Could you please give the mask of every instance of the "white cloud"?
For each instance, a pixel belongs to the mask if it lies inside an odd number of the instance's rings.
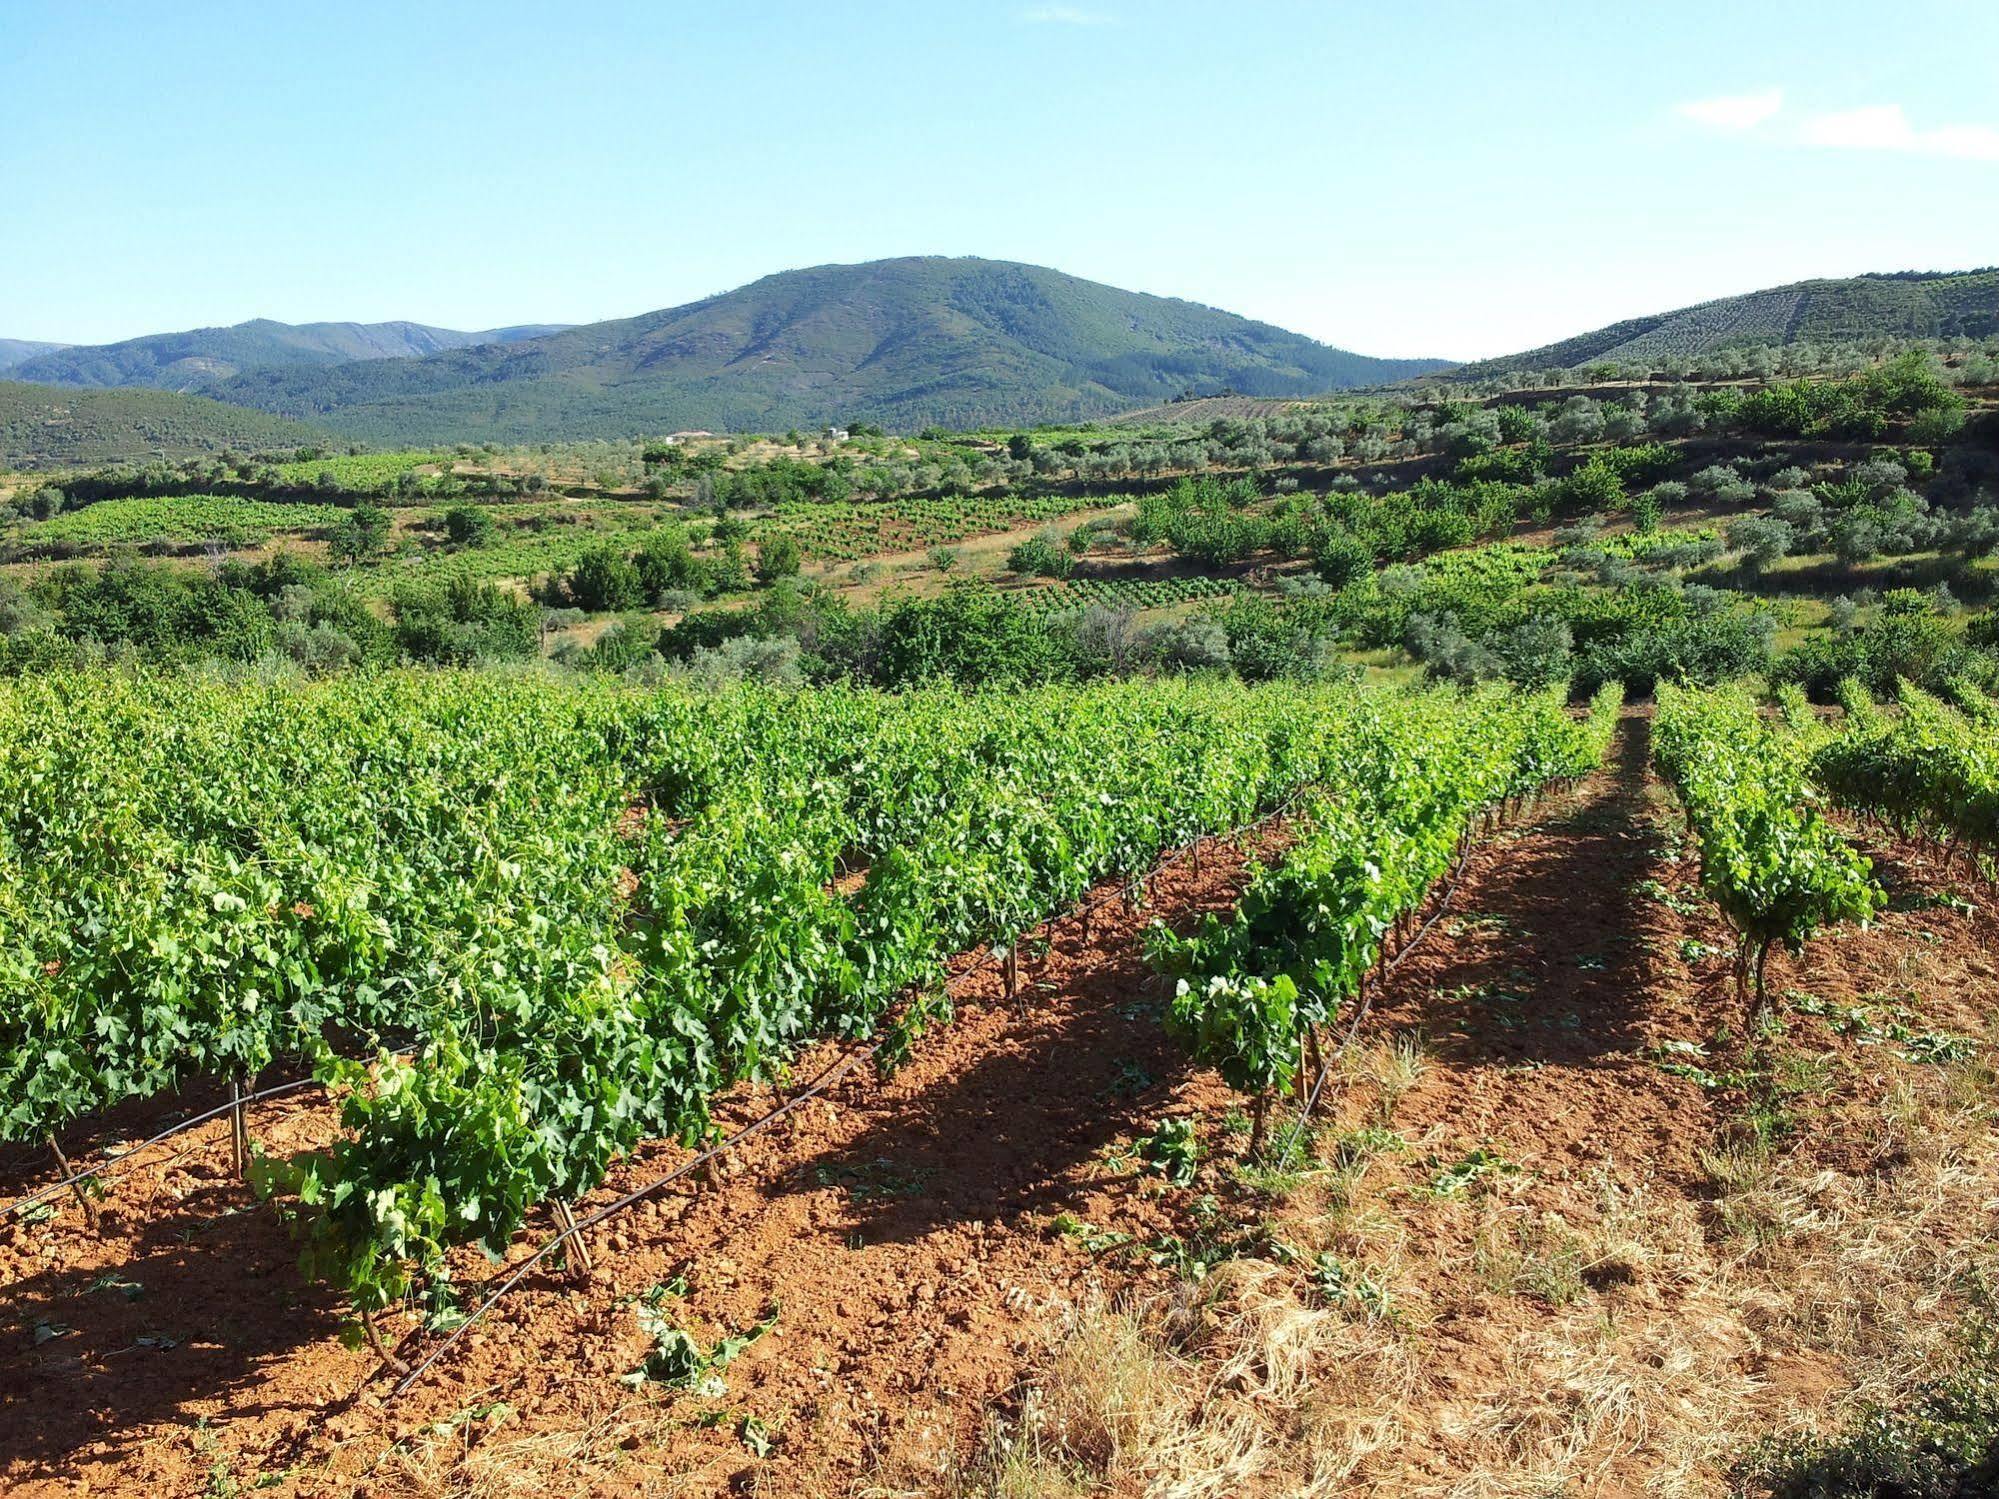
[[[1713,129],[1737,132],[1751,130],[1778,114],[1782,110],[1784,97],[1782,89],[1774,88],[1753,93],[1718,97],[1682,102],[1674,110],[1682,117]]]
[[[1799,137],[1805,144],[1836,149],[1883,151],[1958,159],[1999,161],[1999,128],[1981,125],[1958,125],[1919,130],[1911,123],[1901,105],[1887,105],[1814,116],[1803,123]]]
[[[1031,24],[1052,24],[1078,26],[1093,26],[1107,24],[1114,19],[1109,15],[1066,5],[1034,5],[1020,12],[1020,19]]]

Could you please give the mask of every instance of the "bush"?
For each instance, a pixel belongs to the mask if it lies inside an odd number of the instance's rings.
[[[1261,596],[1243,593],[1217,616],[1228,644],[1230,658],[1239,676],[1249,682],[1280,679],[1313,680],[1327,674],[1331,641],[1324,616],[1302,605],[1280,606]]]
[[[1375,558],[1372,546],[1362,538],[1350,531],[1339,529],[1323,533],[1317,540],[1313,549],[1314,567],[1319,577],[1335,588],[1346,587],[1369,576],[1373,570]]]
[[[1759,572],[1789,554],[1797,537],[1791,526],[1782,520],[1766,517],[1749,516],[1731,522],[1726,533],[1728,545],[1743,554],[1744,564],[1753,571]]]
[[[1568,682],[1573,672],[1573,635],[1567,623],[1554,617],[1538,616],[1523,622],[1504,634],[1495,645],[1509,680],[1531,687],[1541,687]]]
[[[771,638],[740,636],[712,648],[697,648],[688,664],[688,675],[705,682],[724,683],[748,679],[784,685],[797,685],[803,681],[800,642],[789,637]]]
[[[333,556],[349,563],[360,562],[379,554],[387,549],[390,533],[390,519],[386,511],[371,503],[362,503],[354,507],[334,529],[329,545]]]
[[[1626,497],[1624,478],[1615,465],[1599,453],[1560,482],[1556,501],[1557,509],[1564,514],[1598,514],[1617,510],[1624,505]]]
[[[1746,504],[1755,498],[1755,486],[1732,467],[1725,465],[1713,465],[1696,473],[1689,482],[1689,490],[1699,497],[1721,504]]]
[[[576,607],[591,613],[620,612],[636,608],[647,596],[639,571],[630,558],[608,545],[601,545],[586,551],[566,578],[564,587],[567,598]]]
[[[704,593],[711,581],[708,570],[693,554],[684,530],[677,525],[665,525],[646,533],[630,560],[638,578],[640,590],[645,597],[655,600],[672,591]]]
[[[130,561],[116,561],[98,570],[77,569],[58,574],[45,593],[61,618],[60,632],[74,639],[92,639],[107,647],[126,647],[153,660],[184,660],[201,654],[246,662],[264,655],[274,642],[274,621],[267,603],[253,590],[229,586],[218,579]]]
[[[1912,441],[1928,444],[1941,444],[1950,442],[1957,438],[1965,426],[1966,417],[1963,409],[1943,409],[1923,412],[1912,419],[1907,433]]]
[[[410,585],[398,590],[390,601],[395,619],[394,637],[397,648],[410,659],[435,664],[466,665],[539,653],[542,611],[502,588],[457,576],[440,587]]]
[[[1715,614],[1643,625],[1618,638],[1599,641],[1585,651],[1577,683],[1588,692],[1607,682],[1620,681],[1634,694],[1652,692],[1661,680],[1708,686],[1763,669],[1770,659],[1771,624],[1766,617]]]
[[[1960,1368],[1923,1382],[1898,1405],[1867,1402],[1841,1432],[1829,1436],[1805,1435],[1762,1444],[1738,1465],[1736,1477],[1777,1499],[1982,1499],[1999,1491],[1999,1363],[1999,1349],[1991,1332],[1978,1328],[1969,1334]]]
[[[1155,627],[1145,638],[1145,651],[1164,668],[1177,671],[1226,670],[1232,661],[1228,636],[1217,619],[1202,614],[1180,622]]]
[[[1778,658],[1772,668],[1772,681],[1798,684],[1817,702],[1836,702],[1839,682],[1851,676],[1881,698],[1892,695],[1900,678],[1934,691],[1956,675],[1978,675],[1977,665],[1963,641],[1944,620],[1926,610],[1922,614],[1892,616],[1836,636],[1811,639]]]
[[[1546,429],[1546,423],[1528,407],[1520,405],[1500,406],[1495,413],[1500,439],[1509,444],[1530,442],[1542,437]]]
[[[1019,574],[1061,579],[1071,576],[1075,568],[1075,556],[1057,539],[1044,532],[1021,543],[1009,553],[1008,567]]]
[[[10,637],[28,634],[48,628],[51,622],[49,614],[10,577],[0,576],[0,637]]]
[[[881,686],[899,687],[937,681],[955,681],[966,685],[1021,684],[1066,679],[1074,674],[1073,648],[1011,599],[976,584],[956,584],[938,599],[899,599],[881,612],[876,628],[874,676]]]
[[[756,572],[760,581],[769,584],[781,578],[795,577],[801,569],[802,553],[798,540],[786,533],[775,533],[766,537],[759,545]]]
[[[490,513],[483,508],[460,505],[447,510],[443,518],[446,535],[454,544],[470,547],[484,546],[490,542],[494,531],[494,522]]]
[[[329,625],[323,624],[309,626],[298,622],[288,622],[279,624],[275,637],[276,649],[312,672],[333,671],[356,664],[362,657],[361,647],[349,636]]]

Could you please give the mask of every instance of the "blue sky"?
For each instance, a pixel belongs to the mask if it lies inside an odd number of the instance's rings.
[[[1999,263],[1999,2],[1971,0],[1574,3],[1570,0],[1339,0],[794,3],[256,3],[0,0],[0,335],[89,342],[246,318],[412,320],[469,328],[525,321],[588,321],[677,304],[789,267],[917,252],[1035,261],[1120,286],[1209,302],[1368,353],[1472,357],[1515,350],[1619,318],[1807,276]]]

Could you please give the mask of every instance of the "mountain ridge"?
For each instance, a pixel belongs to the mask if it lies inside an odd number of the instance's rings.
[[[753,431],[866,419],[891,426],[1016,424],[1104,416],[1190,391],[1292,396],[1388,382],[1449,367],[1444,360],[1370,358],[1198,303],[1132,292],[1036,266],[968,257],[900,257],[783,271],[698,301],[528,339],[400,359],[248,372],[216,384],[208,393],[372,441],[529,440],[544,436],[605,437],[686,427]]]
[[[23,339],[0,338],[0,371],[8,371],[29,360],[65,349],[72,346],[63,343]]]
[[[55,345],[6,367],[13,379],[73,388],[146,387],[193,392],[251,369],[280,365],[323,364],[427,354],[486,343],[543,336],[565,325],[528,324],[470,332],[399,320],[378,323],[326,322],[291,324],[260,318],[236,324],[151,334],[100,345]]]

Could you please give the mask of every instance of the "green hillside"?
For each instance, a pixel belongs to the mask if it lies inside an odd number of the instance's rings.
[[[1037,267],[976,259],[910,258],[787,272],[694,304],[515,342],[405,359],[248,373],[214,387],[218,397],[322,423],[341,433],[377,442],[611,437],[670,429],[770,430],[862,419],[905,430],[936,424],[961,427],[1100,417],[1188,392],[1288,396],[1389,381],[1444,367],[1440,360],[1377,360],[1331,348],[1299,335],[1193,303],[1123,291]]]
[[[247,370],[271,366],[326,365],[352,361],[421,356],[488,342],[501,342],[553,332],[558,325],[534,325],[469,332],[399,321],[369,324],[333,322],[292,325],[261,318],[232,326],[149,335],[102,346],[41,346],[48,351],[23,358],[11,371],[19,379],[55,385],[86,387],[150,386],[178,391],[199,388]]]
[[[325,433],[284,418],[199,397],[154,390],[63,390],[35,384],[0,380],[0,467],[32,468],[156,457],[194,457],[231,449],[257,452],[325,441]]]
[[[1670,362],[1737,346],[1852,342],[1886,337],[1930,339],[1991,336],[1999,332],[1999,268],[1957,273],[1905,273],[1801,282],[1619,323],[1520,354],[1464,366],[1455,373],[1474,378],[1515,369],[1581,368],[1594,363]]]

